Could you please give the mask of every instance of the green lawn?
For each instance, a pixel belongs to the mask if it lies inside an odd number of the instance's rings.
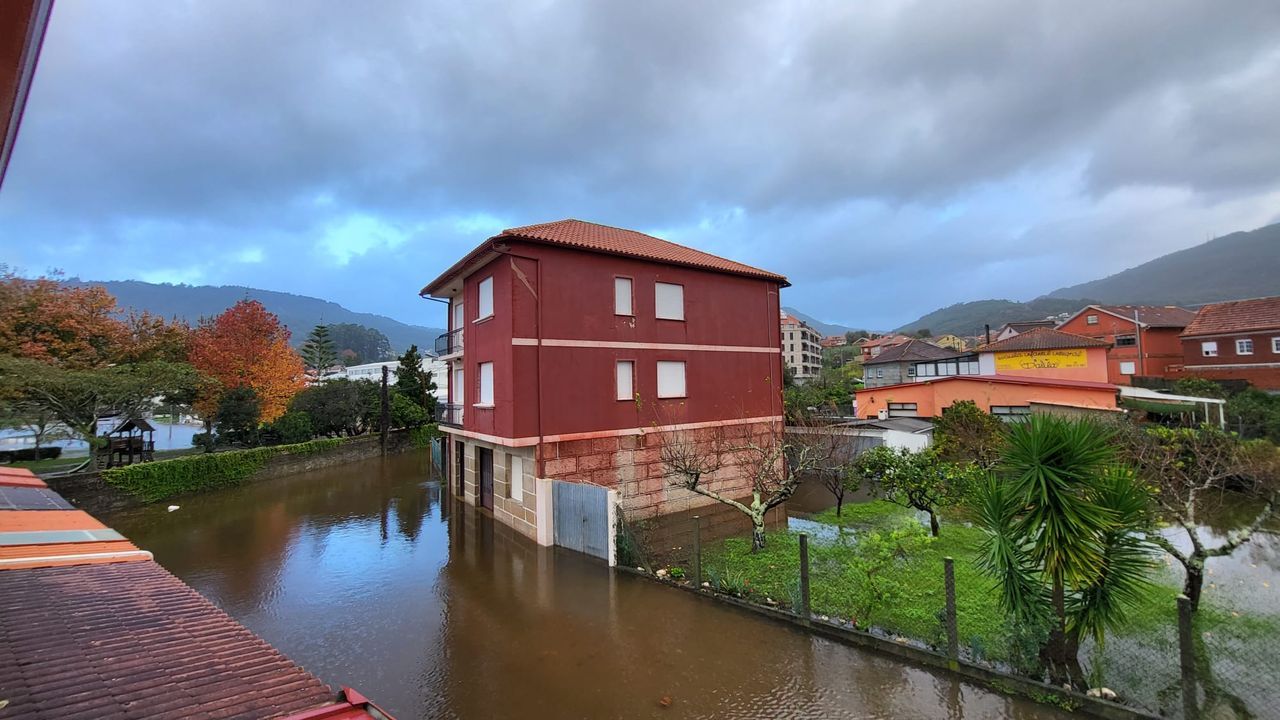
[[[84,462],[87,458],[83,456],[76,457],[63,457],[34,461],[22,461],[9,464],[4,467],[24,468],[38,474],[56,472],[69,470]],[[157,460],[166,459],[204,451],[200,448],[193,447],[158,451],[154,453]]]
[[[961,517],[943,517],[939,536],[894,559],[884,570],[880,597],[870,596],[866,574],[858,570],[857,538],[869,531],[887,531],[914,521],[913,513],[897,505],[880,501],[846,506],[838,519],[833,508],[810,518],[817,526],[794,522],[791,530],[769,533],[766,549],[753,555],[748,538],[733,538],[709,545],[704,551],[703,571],[712,583],[763,602],[767,599],[787,607],[799,601],[798,524],[810,531],[810,579],[812,612],[932,645],[945,646],[941,612],[945,605],[943,557],[954,558],[958,625],[961,645],[979,659],[1006,663],[1020,654],[1034,656],[1034,643],[1021,638],[1024,629],[1007,624],[994,583],[974,564],[983,531],[965,525]],[[1153,708],[1162,707],[1178,679],[1176,601],[1182,573],[1159,562],[1153,565],[1151,590],[1131,613],[1125,631],[1110,635],[1100,649],[1090,641],[1081,652],[1082,662],[1099,668],[1102,678],[1141,704]],[[1280,667],[1280,614],[1246,614],[1232,610],[1225,599],[1207,591],[1195,627],[1212,661],[1213,673],[1221,684],[1232,687],[1254,707],[1275,707],[1277,689],[1266,677],[1267,668]]]

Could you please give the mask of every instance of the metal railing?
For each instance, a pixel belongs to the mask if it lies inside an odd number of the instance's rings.
[[[441,403],[436,405],[435,421],[441,424],[445,425],[461,427],[463,424],[463,414],[464,406],[461,404],[449,404]]]
[[[463,329],[459,328],[443,334],[437,337],[435,341],[435,351],[438,355],[445,356],[454,354],[462,351],[463,347]]]

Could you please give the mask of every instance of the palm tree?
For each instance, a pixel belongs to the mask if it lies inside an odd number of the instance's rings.
[[[982,546],[983,569],[998,579],[1003,608],[1021,622],[1049,619],[1052,627],[1041,655],[1053,683],[1083,683],[1078,661],[1079,641],[1086,633],[1101,641],[1106,630],[1122,626],[1126,614],[1145,587],[1152,549],[1138,532],[1147,524],[1145,489],[1136,481],[1131,470],[1117,462],[1108,428],[1092,420],[1039,415],[1011,428],[996,472],[980,487],[976,500],[979,521],[988,535]]]

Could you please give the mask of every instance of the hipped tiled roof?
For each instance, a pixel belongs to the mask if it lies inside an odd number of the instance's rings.
[[[1183,336],[1222,334],[1272,330],[1280,327],[1280,296],[1218,303],[1204,306],[1200,309],[1195,318],[1184,330]]]
[[[868,365],[898,362],[924,361],[957,357],[966,354],[949,349],[940,347],[919,339],[912,339],[905,343],[884,349],[879,355],[864,362],[864,365]]]
[[[629,257],[775,281],[785,286],[788,282],[784,276],[638,232],[574,219],[564,220],[507,229],[482,244],[424,288],[422,294],[429,294],[455,277],[488,251],[491,242],[504,239],[516,239]]]
[[[1037,327],[1004,340],[980,346],[977,350],[984,352],[1024,351],[1080,348],[1109,347],[1110,343],[1105,341],[1065,332],[1045,327]]]

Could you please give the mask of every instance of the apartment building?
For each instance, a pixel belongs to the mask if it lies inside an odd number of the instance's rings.
[[[822,338],[820,334],[804,322],[785,312],[780,312],[780,323],[782,355],[784,366],[792,370],[795,382],[802,383],[815,378],[820,374],[822,365]]]
[[[450,491],[543,544],[552,544],[546,487],[549,480],[594,485],[614,490],[625,512],[642,515],[678,511],[710,501],[669,483],[659,450],[664,438],[678,432],[690,436],[718,432],[747,437],[778,435],[783,422],[779,289],[788,284],[782,276],[644,234],[574,219],[509,229],[486,240],[425,287],[421,294],[449,301],[449,330],[436,345],[441,359],[449,365],[448,401],[441,405],[441,429],[449,435]],[[709,481],[710,488],[733,497],[748,494],[751,481],[730,467]]]

